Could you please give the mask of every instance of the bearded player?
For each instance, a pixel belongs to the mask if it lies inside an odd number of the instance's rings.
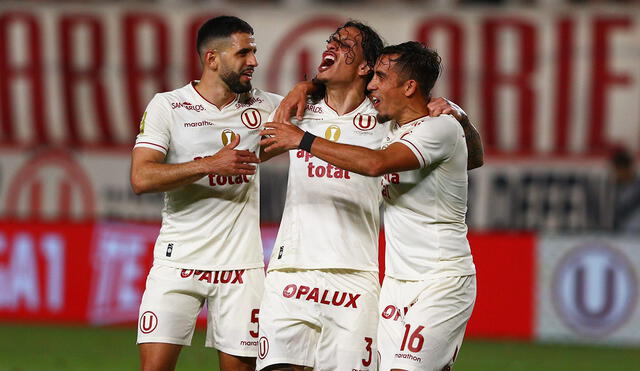
[[[208,308],[206,346],[219,349],[220,370],[254,370],[258,329],[258,311],[264,283],[263,256],[259,227],[259,187],[255,164],[259,161],[255,153],[259,150],[259,132],[261,124],[280,102],[282,97],[251,88],[252,75],[257,65],[255,40],[251,26],[238,18],[225,16],[210,19],[198,31],[197,48],[203,68],[201,79],[174,91],[156,94],[146,109],[132,155],[131,182],[135,193],[165,192],[162,226],[154,248],[154,262],[148,276],[139,314],[138,341],[142,370],[174,370],[182,345],[190,345],[198,314],[206,300]]]

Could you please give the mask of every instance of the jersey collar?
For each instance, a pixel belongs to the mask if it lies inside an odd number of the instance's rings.
[[[235,94],[235,98],[229,103],[224,106],[220,109],[214,104],[210,102],[205,98],[195,89],[195,85],[200,81],[198,80],[192,80],[188,85],[193,94],[196,99],[200,100],[203,104],[212,109],[218,111],[222,111],[238,102],[239,98],[239,94]]]
[[[327,108],[327,112],[330,112],[337,117],[346,116],[351,116],[356,114],[370,107],[372,107],[372,104],[368,98],[369,97],[365,97],[361,103],[354,109],[353,110],[342,115],[340,115],[330,106],[328,104],[326,100],[325,96],[320,103]]]

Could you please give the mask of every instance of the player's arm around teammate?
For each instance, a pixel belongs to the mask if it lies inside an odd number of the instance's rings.
[[[263,133],[272,136],[261,140],[266,149],[295,147],[300,148],[340,168],[370,176],[395,173],[388,177],[383,194],[387,203],[385,214],[387,244],[385,280],[380,295],[378,338],[381,370],[422,370],[437,371],[449,369],[458,354],[475,299],[475,271],[466,237],[465,223],[467,178],[467,149],[463,142],[465,134],[451,116],[432,118],[426,101],[441,69],[438,55],[415,42],[385,48],[376,64],[374,77],[368,86],[379,121],[393,120],[391,131],[380,150],[335,143],[283,124],[268,124]]]
[[[464,131],[468,156],[467,170],[471,170],[480,167],[484,164],[483,159],[483,148],[480,135],[476,128],[470,121],[467,115],[461,107],[445,98],[440,97],[438,98],[432,98],[427,105],[430,117],[436,117],[442,114],[449,114],[453,116],[457,119]]]
[[[266,136],[261,142],[262,149],[265,153],[278,152],[299,148],[304,149],[316,156],[343,169],[369,176],[379,176],[389,173],[417,169],[420,165],[412,151],[403,145],[393,144],[383,150],[374,150],[363,147],[338,143],[313,136],[292,125],[279,122],[266,123],[261,135]],[[430,100],[423,114],[436,117],[442,114],[450,114],[456,118],[464,130],[468,153],[468,170],[474,169],[483,165],[483,148],[479,132],[470,122],[465,112],[458,105],[441,97]]]
[[[290,119],[294,114],[297,120],[301,120],[304,113],[305,103],[309,94],[319,87],[313,81],[304,81],[297,84],[284,98],[273,116],[273,120],[265,125],[265,130],[260,134],[269,136],[261,144],[261,160],[265,161],[288,150],[299,148],[305,149],[297,146],[301,143],[304,132],[298,128],[284,127],[283,124],[291,125]],[[454,116],[464,130],[468,155],[468,162],[467,169],[471,170],[482,166],[484,153],[480,134],[470,121],[465,111],[456,104],[442,97],[429,99],[427,106],[429,116],[437,117],[444,113]],[[333,145],[337,143],[322,139],[323,144],[318,146],[327,146],[328,153],[333,150]],[[378,176],[386,173],[368,174],[360,172],[365,175]]]
[[[304,113],[305,104],[308,94],[318,87],[311,81],[304,81],[297,84],[285,97],[276,111],[272,121],[264,126],[268,129],[282,129],[281,133],[265,131],[261,134],[270,133],[276,140],[262,142],[260,158],[265,161],[288,150],[296,149],[302,138],[302,129],[284,128],[277,123],[291,124],[290,118],[295,115],[296,119],[301,120]],[[430,99],[427,105],[429,117],[437,117],[444,113],[454,116],[464,130],[468,155],[468,165],[466,169],[470,170],[481,167],[484,163],[483,158],[484,153],[480,133],[470,121],[465,111],[456,104],[443,97]],[[292,140],[285,142],[286,139]]]

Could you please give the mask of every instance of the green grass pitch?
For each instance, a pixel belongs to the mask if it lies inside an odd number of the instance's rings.
[[[118,328],[97,328],[0,324],[0,371],[9,370],[14,371],[31,370],[138,370],[138,359],[135,341],[135,328],[128,327]],[[454,368],[463,371],[597,371],[625,371],[640,370],[640,348],[574,346],[551,344],[546,345],[517,342],[506,342],[466,340]],[[197,330],[193,340],[193,346],[184,348],[178,364],[177,370],[218,370],[216,350],[204,348],[204,333]]]

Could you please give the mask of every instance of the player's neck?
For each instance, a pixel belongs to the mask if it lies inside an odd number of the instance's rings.
[[[349,86],[327,86],[325,98],[326,104],[340,115],[343,115],[356,109],[366,98],[363,88],[358,84],[352,84]]]
[[[397,123],[401,126],[408,123],[425,116],[429,116],[429,111],[425,101],[409,100],[400,112],[398,117],[394,118]]]
[[[211,78],[206,78],[204,75],[201,80],[195,84],[195,88],[202,97],[215,106],[220,109],[227,105],[236,98],[237,94],[232,92],[224,82],[214,80]]]

